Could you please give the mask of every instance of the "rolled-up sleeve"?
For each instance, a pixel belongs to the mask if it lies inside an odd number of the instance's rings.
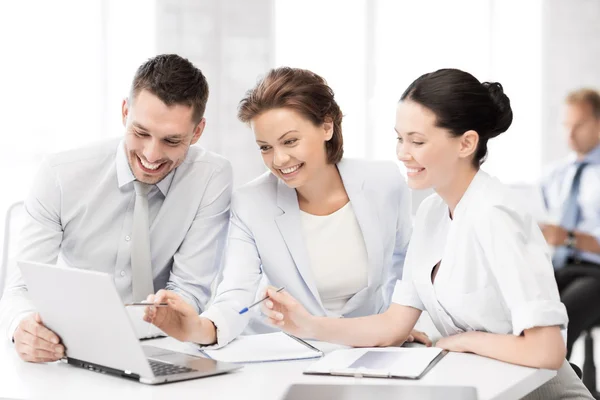
[[[561,303],[554,275],[548,248],[541,232],[535,223],[528,220],[528,216],[523,215],[507,207],[498,205],[491,208],[487,214],[479,219],[477,236],[485,254],[499,290],[511,313],[513,335],[521,335],[524,330],[536,327],[557,326],[566,329],[568,319],[565,306]]]
[[[392,302],[400,305],[409,306],[421,310],[425,310],[425,307],[416,288],[413,276],[413,268],[415,268],[414,262],[410,262],[413,258],[411,252],[411,248],[409,247],[403,271],[402,279],[397,281],[392,298]]]

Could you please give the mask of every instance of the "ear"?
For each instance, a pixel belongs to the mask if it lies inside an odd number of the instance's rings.
[[[322,126],[324,130],[324,137],[325,141],[329,141],[332,137],[334,132],[334,126],[332,118],[326,117],[324,122]]]
[[[202,118],[200,122],[197,125],[194,130],[193,136],[190,145],[194,144],[198,141],[202,134],[206,125],[206,119]]]
[[[476,152],[479,141],[479,136],[477,132],[473,130],[469,130],[463,134],[460,138],[459,149],[459,158],[468,158],[472,156]]]
[[[128,105],[128,98],[124,98],[122,104],[122,120],[123,126],[126,126],[127,122],[128,110],[129,106]]]

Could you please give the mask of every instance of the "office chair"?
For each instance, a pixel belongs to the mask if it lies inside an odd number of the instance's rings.
[[[6,212],[5,219],[3,247],[2,248],[2,259],[0,267],[0,299],[6,286],[10,261],[9,253],[11,253],[11,248],[12,244],[11,237],[15,232],[17,230],[15,220],[18,212],[22,210],[24,202],[20,201],[9,206]]]
[[[596,381],[596,369],[594,357],[594,340],[592,334],[592,330],[596,327],[600,327],[600,320],[598,320],[584,331],[584,362],[582,370],[582,380],[584,384],[596,399],[600,399],[600,394],[597,390]],[[600,280],[600,268],[596,268],[583,266],[570,265],[565,269],[565,273],[576,276],[590,276]]]

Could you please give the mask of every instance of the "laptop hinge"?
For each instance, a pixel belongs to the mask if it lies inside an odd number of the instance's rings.
[[[114,375],[127,378],[134,380],[139,381],[140,377],[138,374],[132,373],[104,366],[99,365],[94,363],[84,361],[69,357],[67,357],[67,363],[75,366],[89,370],[95,372],[106,374]]]

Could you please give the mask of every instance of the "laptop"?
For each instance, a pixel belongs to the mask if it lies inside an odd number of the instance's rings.
[[[331,399],[348,400],[361,400],[366,399],[389,400],[415,399],[430,400],[477,400],[477,390],[473,387],[452,386],[396,385],[346,384],[295,384],[290,387],[285,395],[284,400],[303,400],[307,399],[316,400],[327,400]]]
[[[135,380],[147,384],[157,384],[199,378],[221,374],[241,368],[241,366],[189,355],[147,345],[142,346],[137,337],[131,321],[114,284],[113,277],[109,274],[73,268],[68,268],[32,262],[18,261],[24,279],[31,299],[39,312],[45,325],[59,336],[66,349],[66,360],[69,364],[97,372],[114,375]]]

